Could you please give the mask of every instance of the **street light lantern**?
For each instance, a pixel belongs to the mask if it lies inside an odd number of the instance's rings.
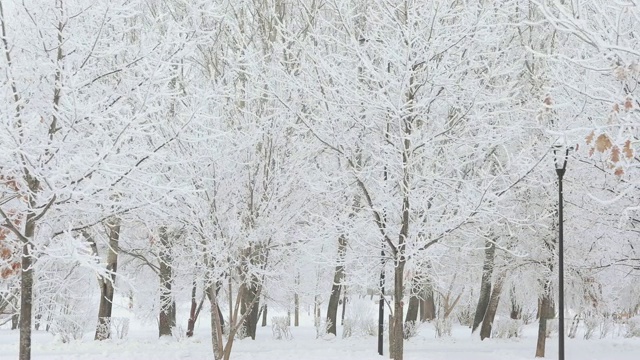
[[[564,264],[563,259],[564,255],[563,232],[563,179],[566,169],[569,153],[574,148],[561,145],[558,145],[553,148],[556,172],[558,177],[558,248],[558,254],[559,264],[558,268],[559,284],[558,315],[559,325],[559,360],[565,360],[564,353],[565,355],[564,342],[565,338],[564,333],[565,328],[564,325]]]
[[[574,146],[567,146],[558,144],[553,146],[554,158],[556,170],[559,176],[563,176],[566,169],[568,158],[570,151],[574,150]]]

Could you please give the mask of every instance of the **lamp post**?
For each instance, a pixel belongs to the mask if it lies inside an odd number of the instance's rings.
[[[563,232],[563,179],[566,169],[569,152],[572,149],[568,147],[559,146],[554,149],[555,166],[558,179],[558,248],[559,268],[558,266],[559,286],[559,302],[558,306],[559,334],[559,360],[565,360],[565,351],[564,342],[565,338],[564,333],[565,328],[564,325],[564,263],[563,259],[564,255]]]

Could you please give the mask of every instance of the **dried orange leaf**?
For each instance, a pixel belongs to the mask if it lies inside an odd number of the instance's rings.
[[[592,142],[595,136],[595,132],[593,130],[592,132],[588,134],[586,138],[585,137],[586,144],[590,145]]]
[[[597,151],[602,153],[603,152],[609,149],[613,146],[612,142],[606,134],[602,134],[596,139],[595,146]]]
[[[619,103],[618,105],[617,103],[613,105],[613,111],[616,113],[620,112],[619,111]]]
[[[12,275],[12,270],[10,269],[5,269],[7,268],[0,270],[0,278],[5,279]]]
[[[631,142],[630,140],[626,140],[625,145],[624,143],[623,151],[627,159],[632,159],[633,157],[633,150],[631,146]]]
[[[626,98],[624,105],[625,109],[626,110],[630,110],[633,106],[633,104],[631,98]]]
[[[620,160],[620,154],[621,152],[618,146],[613,146],[613,147],[611,151],[611,161],[614,163],[618,163]]]
[[[624,169],[620,167],[616,168],[616,169],[614,173],[617,176],[622,176],[624,173]]]

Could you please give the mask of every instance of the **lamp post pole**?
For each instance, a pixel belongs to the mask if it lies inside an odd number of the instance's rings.
[[[564,259],[563,226],[563,178],[566,171],[567,160],[570,148],[565,148],[564,155],[561,163],[558,163],[557,150],[553,150],[556,156],[556,171],[558,178],[558,218],[559,222],[558,227],[558,249],[559,265],[558,269],[559,283],[559,302],[558,306],[559,334],[559,360],[565,360],[565,337],[564,333],[565,329],[564,322]]]

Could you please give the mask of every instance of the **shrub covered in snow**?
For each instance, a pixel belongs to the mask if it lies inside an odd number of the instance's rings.
[[[405,339],[409,339],[414,337],[418,334],[421,323],[422,322],[416,321],[409,321],[404,324],[403,334],[404,332],[404,337]]]
[[[93,322],[91,322],[87,316],[76,316],[66,315],[53,319],[49,330],[57,339],[63,343],[67,343],[73,340],[79,340],[83,338],[84,333],[90,329]]]
[[[447,337],[451,336],[452,328],[452,322],[450,318],[438,318],[433,322],[435,329],[436,333],[436,337],[440,338],[441,337]]]
[[[499,319],[494,322],[492,329],[492,337],[497,338],[504,338],[521,337],[522,333],[523,325],[524,325],[522,320],[514,319],[506,318],[508,319]]]
[[[638,317],[634,317],[636,318],[631,318],[626,321],[626,331],[624,335],[625,339],[626,338],[640,337],[640,318]]]
[[[344,319],[343,326],[343,332],[342,337],[347,338],[353,336],[376,336],[377,334],[378,325],[375,314],[371,306],[369,301],[363,300],[354,300],[351,302],[352,306],[349,317]]]
[[[277,340],[286,339],[288,340],[292,338],[289,322],[290,322],[289,317],[285,316],[277,316],[272,318],[272,328],[273,338]]]

